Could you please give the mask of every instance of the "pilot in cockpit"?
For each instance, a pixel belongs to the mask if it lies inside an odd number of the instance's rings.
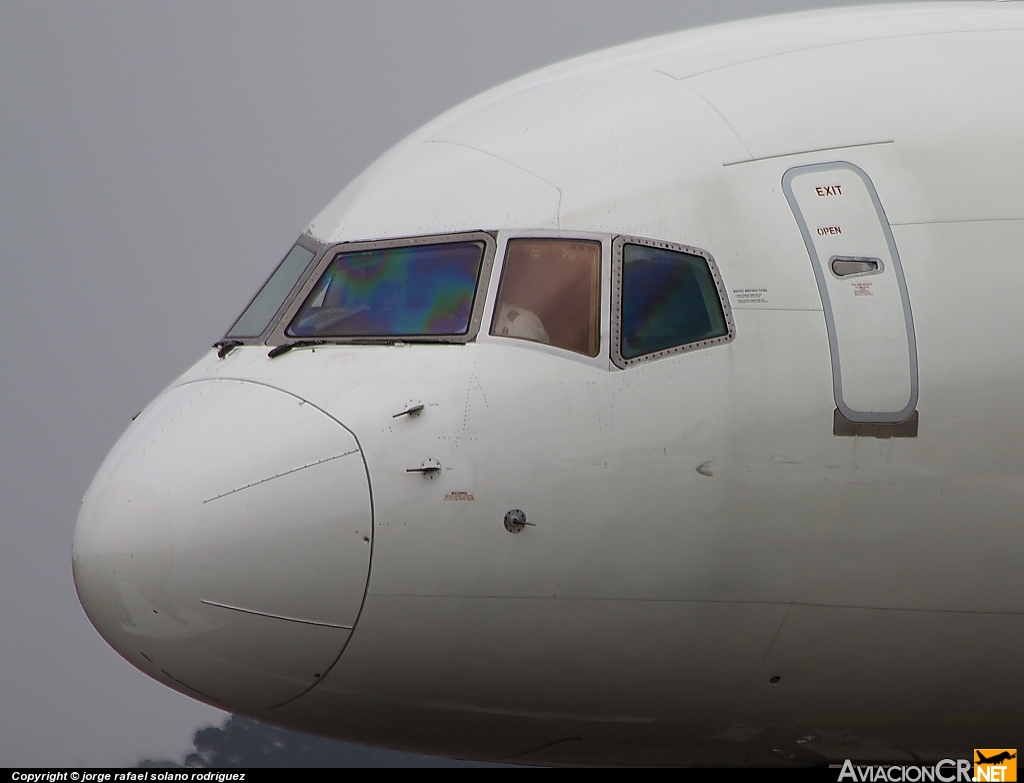
[[[597,356],[600,340],[600,277],[601,245],[596,241],[522,238],[509,240],[491,331],[492,335],[520,339],[554,346],[589,356]]]
[[[494,326],[494,333],[501,336],[523,339],[550,345],[550,338],[540,318],[533,312],[524,308],[505,303],[502,305]]]

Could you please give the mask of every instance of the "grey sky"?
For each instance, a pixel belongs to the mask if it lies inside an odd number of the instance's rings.
[[[197,724],[221,719],[219,713],[151,681],[114,653],[91,628],[75,597],[70,565],[71,535],[81,496],[104,456],[133,416],[219,337],[310,219],[366,165],[418,125],[483,89],[546,64],[618,43],[689,27],[764,13],[853,4],[818,0],[536,0],[287,2],[53,2],[2,0],[0,7],[0,523],[0,765],[127,765],[146,755],[181,757]]]

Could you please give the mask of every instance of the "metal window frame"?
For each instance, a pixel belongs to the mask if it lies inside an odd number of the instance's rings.
[[[341,337],[327,336],[312,338],[325,344],[347,345],[393,343],[466,343],[475,339],[480,329],[484,304],[487,298],[491,272],[497,245],[495,234],[487,231],[473,231],[381,240],[338,243],[328,246],[307,273],[303,281],[293,292],[286,307],[278,315],[264,343],[269,346],[283,345],[305,339],[287,334],[287,330],[298,311],[337,254],[404,247],[426,246],[466,242],[484,242],[484,252],[474,294],[474,300],[467,332],[457,335],[389,335]]]
[[[611,340],[610,357],[613,364],[621,369],[664,358],[729,343],[735,339],[735,324],[728,295],[714,257],[703,249],[671,242],[627,235],[616,235],[612,243],[612,271]],[[626,244],[632,244],[677,252],[703,258],[709,267],[719,298],[728,332],[722,336],[680,345],[628,359],[621,355],[622,305],[623,264],[623,249]]]
[[[322,253],[329,247],[308,234],[303,234],[296,240],[282,259],[271,271],[269,275],[256,290],[252,297],[231,324],[221,339],[227,341],[237,342],[243,345],[262,345],[273,332],[282,316],[289,308],[294,300],[296,292],[302,287],[312,270],[316,268],[320,262]],[[231,337],[227,336],[246,312],[273,276],[284,262],[296,245],[314,254],[304,271],[269,321],[268,325],[259,335],[244,337]]]
[[[601,273],[601,343],[597,357],[588,357],[573,352],[524,341],[526,345],[597,366],[609,360],[612,366],[623,369],[639,364],[731,342],[735,337],[735,324],[730,301],[715,259],[708,251],[696,247],[638,236],[552,230],[516,230],[501,233],[502,247],[512,238],[543,238],[601,242],[603,256],[610,243],[610,274]],[[718,293],[728,332],[723,336],[681,345],[629,359],[621,356],[621,327],[623,247],[627,244],[635,244],[702,257],[708,265]],[[484,242],[484,250],[468,330],[462,335],[434,335],[326,337],[316,339],[327,344],[433,343],[467,343],[480,338],[487,341],[505,339],[491,335],[483,328],[485,315],[488,325],[493,315],[494,300],[500,280],[492,282],[499,241],[499,231],[473,231],[377,240],[325,244],[308,234],[302,234],[294,244],[315,253],[313,259],[271,320],[269,327],[257,337],[237,338],[240,344],[276,346],[294,342],[299,338],[288,335],[287,329],[304,301],[337,253],[473,241]],[[243,314],[277,269],[278,264],[242,310]],[[607,345],[609,358],[604,360],[604,350]]]
[[[484,322],[476,340],[477,343],[487,344],[496,341],[507,344],[508,337],[490,334],[501,276],[504,272],[504,265],[508,242],[515,239],[572,239],[601,242],[600,348],[597,357],[590,357],[550,345],[524,340],[515,341],[517,347],[544,353],[605,371],[616,369],[610,362],[608,355],[610,348],[609,316],[611,283],[610,266],[612,233],[551,229],[528,229],[516,228],[497,231],[498,250],[491,274],[494,282],[489,291],[483,317]]]
[[[609,369],[606,351],[610,343],[608,331],[608,314],[610,281],[609,268],[611,234],[577,231],[562,231],[553,229],[533,230],[514,229],[499,231],[498,244],[501,259],[496,262],[493,275],[495,283],[489,296],[485,315],[485,321],[477,342],[516,340],[520,347],[539,350],[546,353],[604,369]],[[600,257],[598,309],[598,349],[596,355],[591,356],[557,346],[529,340],[494,334],[490,331],[494,326],[498,298],[507,260],[509,243],[518,240],[537,240],[591,242],[600,245]]]

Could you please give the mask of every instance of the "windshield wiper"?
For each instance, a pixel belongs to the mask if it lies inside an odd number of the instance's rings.
[[[223,340],[214,343],[212,347],[218,349],[218,358],[223,359],[235,348],[244,344],[240,341],[236,340]]]
[[[294,348],[305,347],[313,347],[326,344],[324,340],[300,340],[289,343],[282,344],[275,347],[270,350],[267,355],[270,358],[274,358],[290,351]]]

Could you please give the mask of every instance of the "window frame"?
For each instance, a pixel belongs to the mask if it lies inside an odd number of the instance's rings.
[[[493,282],[488,293],[483,319],[486,328],[481,328],[476,343],[511,344],[518,348],[535,351],[607,371],[615,369],[609,360],[610,340],[610,323],[609,310],[611,298],[611,245],[614,235],[610,233],[551,229],[504,229],[497,232],[497,254],[492,274]],[[601,244],[601,255],[599,315],[600,319],[598,355],[591,357],[558,347],[542,343],[490,334],[490,326],[493,321],[498,292],[504,269],[508,242],[517,239],[556,239],[572,241],[593,241]]]
[[[610,358],[615,366],[622,369],[672,356],[728,343],[735,339],[735,326],[728,295],[714,257],[709,252],[699,248],[665,241],[627,235],[616,235],[612,242],[612,294],[610,326],[611,337]],[[623,267],[623,249],[626,244],[632,244],[677,252],[703,258],[708,265],[716,288],[727,328],[727,334],[721,336],[664,349],[632,358],[625,358],[621,355]]]
[[[497,246],[495,235],[487,230],[368,241],[337,243],[326,247],[323,253],[311,266],[311,271],[293,293],[286,308],[278,316],[265,342],[269,346],[289,344],[308,339],[315,339],[316,343],[345,345],[360,344],[429,343],[466,343],[475,339],[480,331],[484,306],[489,296],[491,272]],[[406,247],[435,245],[467,242],[483,242],[484,248],[467,333],[456,335],[346,336],[328,336],[313,338],[302,338],[288,335],[286,330],[308,296],[337,254]]]
[[[547,345],[558,350],[574,353],[588,359],[596,359],[601,355],[603,346],[601,330],[603,319],[602,297],[604,286],[604,268],[607,262],[606,245],[601,240],[560,237],[517,237],[508,237],[504,244],[504,251],[501,272],[497,279],[494,305],[488,325],[487,333],[491,336],[513,339],[521,339],[543,345]],[[596,328],[596,338],[595,352],[591,354],[556,344],[498,334],[493,331],[496,325],[498,306],[505,283],[505,276],[508,271],[510,247],[514,242],[557,243],[571,243],[595,245],[597,252],[597,296],[591,315],[596,318],[593,324]]]
[[[735,324],[730,301],[715,259],[708,251],[692,246],[631,235],[544,229],[493,231],[482,230],[410,237],[326,244],[305,233],[294,243],[314,253],[314,257],[297,283],[277,310],[268,327],[257,337],[236,338],[242,345],[266,345],[271,347],[293,343],[300,339],[287,335],[286,330],[311,291],[338,253],[411,246],[480,241],[485,245],[468,331],[461,335],[439,335],[324,337],[316,340],[325,344],[431,343],[504,342],[508,339],[489,333],[509,239],[556,239],[600,242],[601,248],[599,351],[594,358],[556,347],[528,341],[516,341],[523,347],[599,367],[624,369],[647,362],[732,342],[735,338]],[[707,263],[716,287],[728,331],[726,335],[670,348],[629,359],[621,356],[623,248],[628,243],[699,256]],[[280,266],[279,262],[232,322],[231,329]]]
[[[315,270],[321,262],[323,253],[328,250],[328,246],[308,234],[302,234],[293,244],[256,291],[229,326],[221,340],[235,342],[245,345],[263,345],[293,304],[297,293],[303,286],[311,274],[311,270]],[[227,337],[289,255],[296,246],[300,247],[313,254],[304,271],[277,309],[268,324],[259,335],[242,337]]]

